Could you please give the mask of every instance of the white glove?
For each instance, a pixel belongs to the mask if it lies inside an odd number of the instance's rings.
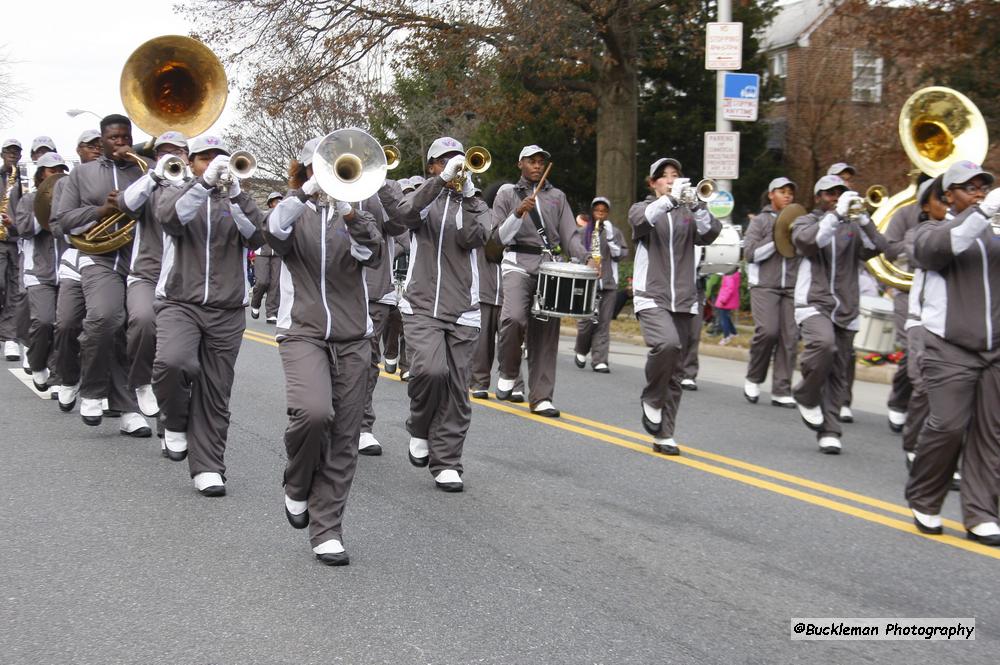
[[[234,177],[231,181],[228,186],[228,197],[232,199],[236,198],[241,192],[240,180]]]
[[[339,200],[335,202],[334,209],[340,216],[345,217],[352,213],[352,206],[348,203]]]
[[[312,196],[317,193],[321,190],[321,189],[315,175],[311,177],[303,184],[302,189],[303,193],[307,196]]]
[[[653,217],[661,213],[667,213],[675,207],[674,200],[669,196],[661,196],[648,205],[645,211],[645,216],[651,222]]]
[[[864,227],[868,225],[871,221],[870,217],[867,213],[863,213],[858,216],[856,220],[860,227]]]
[[[225,155],[217,155],[210,163],[206,169],[202,177],[206,184],[212,187],[216,186],[219,182],[222,174],[229,169],[229,156]]]
[[[677,178],[672,185],[670,195],[674,200],[679,200],[683,190],[690,186],[690,179],[686,178]]]
[[[464,183],[462,191],[463,197],[467,198],[475,196],[475,187],[472,182],[472,178],[467,178]]]
[[[852,201],[853,200],[860,197],[856,192],[848,190],[843,193],[839,198],[836,205],[836,212],[839,217],[846,218]]]
[[[982,203],[981,201],[979,207],[986,217],[991,217],[1000,212],[1000,188],[995,188],[988,192]]]
[[[166,179],[166,165],[171,161],[177,157],[171,154],[166,154],[159,159],[153,171],[153,179],[158,183],[159,183]]]
[[[464,164],[466,158],[462,155],[456,155],[449,160],[440,176],[445,182],[449,182],[454,179]]]
[[[614,240],[614,229],[612,225],[609,221],[602,222],[603,226],[604,233],[606,240],[610,242]]]

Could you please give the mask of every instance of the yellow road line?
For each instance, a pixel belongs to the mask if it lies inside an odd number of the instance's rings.
[[[911,521],[898,519],[819,496],[685,456],[666,456],[653,452],[648,444],[642,444],[573,424],[573,422],[635,438],[650,438],[636,432],[565,413],[560,420],[535,415],[525,408],[496,402],[474,400],[478,405],[628,449],[660,460],[672,462],[712,474],[891,528],[938,543],[944,544],[988,557],[1000,560],[1000,549],[985,546],[953,535],[931,536],[917,532]],[[684,451],[717,462],[813,489],[899,514],[911,515],[908,509],[870,497],[706,451],[696,450],[684,445]],[[260,333],[247,330],[245,336],[250,340],[276,346],[276,342]],[[382,378],[400,381],[399,375],[380,372]],[[962,525],[947,519],[948,526],[965,531]]]

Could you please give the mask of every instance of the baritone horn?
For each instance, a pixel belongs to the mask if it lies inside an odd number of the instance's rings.
[[[877,229],[884,233],[895,214],[903,208],[916,202],[916,178],[921,172],[932,178],[942,174],[955,162],[966,160],[979,164],[986,158],[989,141],[987,126],[981,113],[974,103],[962,93],[946,87],[933,86],[920,89],[913,93],[904,104],[899,115],[898,128],[901,144],[915,169],[911,174],[912,180],[910,186],[885,200],[871,217]],[[881,283],[908,292],[914,276],[908,266],[895,264],[880,254],[867,262],[868,269]]]
[[[325,194],[334,199],[350,203],[364,201],[377,193],[384,183],[388,169],[386,152],[376,139],[359,128],[336,130],[326,135],[316,147],[313,160],[313,171],[318,183]]]
[[[383,150],[387,164],[386,166],[387,170],[394,170],[400,165],[400,153],[398,149],[395,145],[390,144],[383,146]]]
[[[69,234],[69,240],[72,245],[86,254],[99,255],[111,253],[132,242],[133,238],[133,230],[137,222],[124,212],[119,211],[108,215],[100,220],[92,227],[81,234]],[[147,172],[148,168],[143,158],[131,152],[126,154],[136,162],[143,174]],[[118,225],[124,223],[123,227]]]

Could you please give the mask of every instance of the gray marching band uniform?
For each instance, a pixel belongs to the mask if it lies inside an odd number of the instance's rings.
[[[908,318],[909,293],[897,290],[893,298],[894,309],[895,337],[896,344],[904,353],[893,377],[891,390],[888,400],[888,407],[899,412],[906,412],[913,388],[908,371],[909,354],[907,342],[908,338],[906,326]],[[917,227],[921,211],[919,205],[911,204],[900,209],[894,213],[884,233],[887,245],[884,258],[891,261],[897,261],[905,256],[912,263],[912,254],[907,251],[908,243],[912,248],[912,242],[907,243],[907,234]]]
[[[609,242],[602,227],[599,235],[601,261],[600,266],[598,312],[596,318],[581,319],[577,323],[577,335],[575,345],[575,353],[582,355],[591,354],[591,366],[602,363],[607,364],[610,344],[610,326],[614,312],[618,283],[619,268],[618,263],[628,255],[628,248],[622,232],[608,220],[603,223],[611,225],[613,232],[613,240]],[[578,241],[589,253],[593,233],[589,225],[577,229]]]
[[[137,221],[129,263],[126,298],[128,318],[126,333],[129,368],[129,389],[134,390],[142,386],[151,384],[154,359],[156,352],[156,314],[154,306],[156,285],[159,279],[164,241],[164,232],[157,218],[157,201],[173,188],[167,182],[159,187],[151,175],[147,173],[123,192],[120,207]]]
[[[80,264],[81,252],[69,243],[69,234],[61,229],[57,219],[51,216],[49,227],[54,236],[63,238],[64,249],[61,255],[58,269],[59,285],[57,297],[55,326],[53,340],[55,359],[55,371],[64,386],[76,386],[80,380],[80,337],[86,315],[86,303],[81,285]],[[58,198],[65,184],[66,178],[62,178],[54,186],[52,198],[52,212],[56,210]]]
[[[481,314],[481,323],[480,332],[472,362],[470,377],[470,390],[475,391],[489,391],[494,361],[497,356],[497,345],[503,299],[502,280],[502,269],[500,264],[489,262],[486,258],[484,248],[477,248],[477,263],[479,271],[479,294]],[[522,375],[519,368],[518,375],[512,392],[523,393],[524,389]]]
[[[527,344],[529,401],[532,407],[543,401],[551,401],[553,397],[560,326],[559,318],[554,317],[544,320],[533,317],[530,312],[538,281],[538,271],[544,246],[529,212],[519,219],[514,214],[521,201],[533,192],[535,184],[522,177],[516,185],[504,185],[497,193],[492,212],[493,225],[499,225],[498,235],[505,248],[502,265],[503,302],[501,306],[499,333],[499,377],[516,381],[520,373],[523,342]],[[586,261],[586,252],[575,233],[577,228],[574,215],[564,193],[547,181],[536,196],[536,207],[548,245],[553,248],[561,245],[564,261],[571,257]]]
[[[17,229],[22,245],[22,277],[28,300],[30,316],[27,344],[27,356],[30,368],[33,372],[54,367],[54,335],[59,277],[58,272],[62,241],[40,225],[34,215],[35,192],[30,192],[21,198],[17,212]],[[51,383],[56,383],[54,374]]]
[[[463,473],[461,456],[471,417],[469,374],[480,326],[479,279],[476,250],[484,245],[489,227],[489,209],[478,195],[465,197],[451,189],[440,176],[427,179],[419,188],[405,196],[396,211],[388,210],[391,220],[411,232],[410,263],[399,308],[402,314],[411,374],[408,391],[411,402],[407,430],[413,438],[427,439],[429,451],[429,469],[433,476],[448,468]]]
[[[281,259],[267,243],[258,249],[254,262],[254,273],[255,281],[252,291],[251,307],[258,310],[266,296],[265,319],[273,319],[277,317],[280,300],[280,287],[279,283]]]
[[[249,247],[259,246],[264,239],[259,228],[264,215],[245,191],[230,200],[198,177],[179,187],[170,187],[157,193],[154,213],[165,231],[161,271],[156,287],[156,354],[153,366],[152,386],[159,405],[165,430],[187,433],[189,473],[216,472],[225,478],[224,456],[230,415],[229,401],[235,374],[235,365],[245,327],[244,309],[249,301],[246,258]]]
[[[927,386],[923,371],[924,363],[924,340],[925,332],[921,320],[924,295],[924,271],[916,263],[915,258],[910,258],[910,265],[913,270],[913,279],[908,296],[907,319],[905,324],[907,339],[906,348],[907,362],[906,367],[912,390],[907,406],[906,418],[902,431],[903,449],[905,453],[915,454],[920,433],[930,413],[930,404],[927,393]],[[913,257],[913,237],[916,232],[911,230],[906,236],[908,248],[908,256]]]
[[[804,346],[800,362],[802,379],[792,390],[797,403],[809,408],[822,406],[824,421],[817,431],[817,437],[831,436],[840,439],[842,431],[838,417],[840,401],[847,391],[849,363],[853,353],[853,340],[858,328],[860,294],[858,280],[859,263],[874,257],[885,249],[885,239],[870,221],[864,228],[856,222],[841,221],[834,211],[826,212],[817,209],[797,219],[792,226],[792,241],[801,258],[795,288],[795,319],[799,326]]]
[[[979,208],[973,205],[950,220],[922,222],[914,233],[914,256],[924,271],[922,321],[924,346],[923,373],[931,412],[921,432],[905,495],[911,508],[926,514],[939,515],[958,459],[961,452],[961,497],[963,521],[968,530],[982,523],[998,522],[1000,483],[1000,305],[1000,240]]]
[[[132,248],[130,242],[115,252],[101,255],[80,254],[79,260],[81,283],[86,305],[86,314],[80,339],[81,376],[80,396],[91,399],[108,398],[110,408],[126,412],[138,412],[135,392],[127,389],[125,328],[126,318],[126,278]],[[60,181],[54,221],[62,233],[82,234],[98,222],[97,211],[112,190],[123,191],[143,175],[135,161],[117,163],[102,155],[97,160],[81,165]]]
[[[26,325],[24,319],[28,318],[28,308],[27,295],[22,286],[19,251],[19,235],[16,220],[22,194],[22,186],[19,178],[9,194],[7,213],[12,225],[8,227],[8,238],[0,243],[0,342],[9,341],[26,342]],[[0,174],[0,189],[5,190],[9,171],[5,168]]]
[[[636,244],[633,274],[633,303],[646,345],[650,348],[645,365],[646,384],[641,395],[642,401],[661,412],[662,419],[657,438],[672,439],[682,391],[681,384],[686,353],[692,337],[692,317],[700,317],[697,280],[697,262],[694,250],[695,245],[711,245],[722,230],[722,223],[705,210],[694,213],[683,207],[653,214],[651,220],[646,214],[646,208],[657,199],[651,195],[630,207],[628,218]]]
[[[288,459],[283,478],[286,494],[291,500],[308,502],[310,540],[313,547],[332,539],[341,540],[343,515],[357,463],[358,443],[364,413],[369,373],[373,327],[369,312],[364,273],[366,267],[377,267],[381,259],[382,237],[372,214],[358,209],[351,225],[325,204],[318,205],[300,190],[292,190],[270,213],[267,222],[266,241],[282,259],[281,294],[276,336],[285,375],[288,423],[284,439]]]
[[[772,397],[790,396],[798,341],[798,328],[795,317],[794,294],[800,257],[786,258],[777,252],[773,238],[773,228],[778,215],[769,203],[760,213],[752,218],[746,232],[743,255],[747,258],[747,273],[752,313],[755,324],[755,332],[751,341],[746,379],[757,384],[764,383],[773,356],[774,364],[771,391]]]

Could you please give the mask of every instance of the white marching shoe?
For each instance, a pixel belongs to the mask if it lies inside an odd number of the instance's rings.
[[[369,432],[361,432],[359,439],[359,454],[369,456],[380,456],[382,453],[382,446],[375,436]]]
[[[96,426],[101,424],[103,415],[102,400],[93,398],[82,398],[80,405],[80,415],[85,424],[92,426]]]
[[[152,431],[144,417],[138,413],[132,412],[126,412],[121,415],[120,422],[120,434],[140,438],[148,438],[152,436]]]
[[[748,402],[755,404],[758,402],[760,395],[760,388],[758,384],[748,380],[745,380],[744,389],[744,396]]]
[[[901,433],[906,421],[907,413],[904,411],[900,411],[890,408],[888,411],[888,421],[890,430],[896,433]]]
[[[424,467],[428,465],[429,461],[429,449],[427,439],[415,437],[411,437],[408,446],[408,455],[410,463],[417,467]]]
[[[260,309],[258,308],[251,307],[250,310],[251,317],[254,319],[259,319],[260,313]]]
[[[641,421],[644,428],[647,432],[655,436],[660,432],[662,421],[662,409],[656,408],[641,400],[641,405],[642,417]]]
[[[50,374],[48,368],[44,368],[31,374],[34,388],[40,392],[45,392],[49,389],[48,381]]]
[[[461,477],[457,471],[453,469],[444,469],[435,476],[435,483],[438,488],[447,492],[461,492],[464,488],[464,484]]]
[[[28,347],[21,347],[21,366],[23,370],[26,374],[31,375],[32,373],[28,359]]]
[[[150,384],[146,384],[141,386],[135,390],[139,409],[142,414],[148,417],[155,417],[159,412],[158,402]]]
[[[349,557],[344,548],[340,540],[335,539],[331,539],[313,547],[313,551],[317,559],[326,565],[333,566],[338,566],[349,565]]]
[[[824,436],[819,438],[818,445],[821,452],[825,454],[840,454],[842,447],[841,441],[839,438],[832,436]]]
[[[16,341],[5,341],[3,347],[5,360],[10,361],[16,361],[20,359],[21,355],[20,347]]]
[[[809,407],[797,403],[798,410],[802,419],[809,428],[818,431],[822,426],[824,422],[824,416],[821,406]]]
[[[197,474],[193,478],[193,482],[196,489],[204,496],[213,497],[224,496],[226,493],[225,483],[220,474],[215,472],[202,472]]]
[[[925,514],[911,508],[914,519],[914,524],[920,532],[930,535],[939,535],[943,533],[942,520],[940,515]]]
[[[68,386],[66,385],[60,386],[58,394],[58,402],[60,410],[64,412],[71,412],[75,406],[79,392],[79,384]]]
[[[498,400],[505,400],[509,399],[516,383],[515,380],[498,377],[495,394]]]
[[[395,374],[397,370],[398,366],[398,358],[391,358],[385,357],[383,360],[383,368],[386,373],[391,374]]]
[[[174,461],[181,461],[185,459],[188,453],[188,445],[186,436],[186,432],[182,432],[165,430],[163,439],[167,454],[170,459]]]
[[[838,416],[839,422],[848,423],[853,423],[854,419],[853,412],[849,406],[844,405],[840,409]]]

